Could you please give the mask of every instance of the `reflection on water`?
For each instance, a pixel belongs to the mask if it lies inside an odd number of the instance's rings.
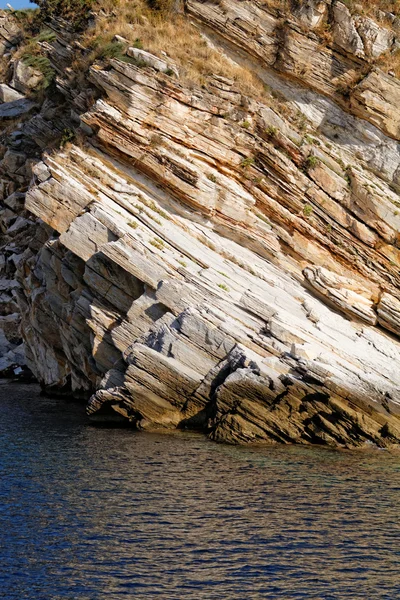
[[[0,515],[1,525],[0,598],[37,600],[156,599],[230,600],[275,599],[400,599],[400,530],[399,523],[400,455],[372,449],[353,453],[301,447],[239,448],[216,445],[195,434],[143,434],[128,430],[100,429],[88,426],[81,407],[39,397],[35,386],[0,385]]]

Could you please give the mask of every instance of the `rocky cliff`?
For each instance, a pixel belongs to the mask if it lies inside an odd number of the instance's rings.
[[[87,399],[90,417],[125,420],[141,429],[189,427],[206,431],[213,440],[233,442],[291,442],[354,446],[370,442],[385,447],[400,443],[400,234],[400,90],[396,62],[400,46],[399,18],[392,12],[363,13],[359,4],[352,10],[339,1],[305,0],[291,3],[239,0],[207,1],[188,0],[170,13],[142,13],[121,26],[121,13],[93,8],[85,27],[74,27],[59,15],[48,15],[43,24],[27,27],[15,13],[0,16],[1,83],[1,268],[0,365],[5,375],[28,367],[45,388]],[[99,51],[97,28],[119,23],[118,35]],[[160,50],[155,41],[160,30],[169,32],[171,42]]]

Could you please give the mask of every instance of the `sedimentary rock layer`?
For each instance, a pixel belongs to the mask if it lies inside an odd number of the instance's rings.
[[[283,22],[281,15],[253,2],[206,3],[188,0],[186,9],[208,38],[232,58],[240,45],[239,61],[254,61],[254,70],[274,87],[272,95],[257,99],[244,97],[237,82],[219,76],[209,77],[204,87],[188,85],[169,61],[141,53],[139,65],[116,59],[91,66],[85,91],[69,90],[60,68],[57,80],[61,101],[33,106],[25,112],[17,135],[12,134],[2,160],[4,206],[2,214],[4,265],[2,270],[7,319],[20,323],[29,367],[47,389],[60,390],[87,398],[90,417],[126,420],[139,428],[188,427],[207,431],[213,440],[239,443],[276,441],[358,446],[368,441],[386,447],[400,442],[400,359],[399,198],[396,190],[400,160],[397,123],[398,81],[375,68],[373,59],[395,42],[395,36],[367,23],[348,15],[339,4],[312,3]],[[85,135],[82,143],[63,143],[61,148],[45,151],[51,140],[59,138],[72,117]],[[321,45],[317,27],[328,18],[335,19],[332,47]],[[64,38],[62,59],[57,52],[59,40],[52,42],[57,66],[70,55]],[[127,57],[138,56],[137,49],[126,49]],[[27,152],[34,131],[36,144]],[[28,191],[19,192],[30,178]]]

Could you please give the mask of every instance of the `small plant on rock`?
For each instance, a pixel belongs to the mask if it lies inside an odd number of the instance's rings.
[[[36,42],[49,42],[49,43],[55,40],[56,40],[57,36],[56,36],[55,32],[49,29],[44,29],[31,41]]]
[[[304,164],[305,170],[307,171],[311,170],[315,168],[319,165],[320,161],[320,159],[314,155],[309,155]]]
[[[313,212],[313,207],[309,204],[305,204],[303,208],[303,214],[306,218],[310,216]]]
[[[312,145],[314,142],[313,138],[307,134],[307,135],[304,136],[302,140],[302,144]]]
[[[72,129],[64,128],[62,136],[60,142],[60,147],[63,148],[67,143],[72,142],[75,138],[75,133]]]
[[[206,175],[208,179],[214,183],[217,183],[217,178],[213,173],[209,173]]]
[[[98,56],[98,57],[102,59],[109,58],[119,58],[125,55],[125,46],[120,42],[116,42],[112,41],[102,47]]]
[[[86,24],[90,16],[91,10],[95,4],[95,0],[35,0],[35,2],[40,8],[40,15],[42,19],[48,22],[55,17],[62,18],[68,20],[76,31],[82,29]]]
[[[49,87],[53,80],[55,76],[55,72],[51,65],[50,61],[47,57],[26,53],[22,57],[22,62],[26,65],[41,72],[43,76],[42,80],[37,89],[45,89]]]
[[[272,138],[276,137],[278,130],[275,126],[269,126],[265,131],[266,135],[270,138]]]
[[[164,247],[164,243],[161,239],[156,237],[150,241],[150,244],[157,248],[157,249],[162,250]]]
[[[229,292],[229,289],[227,285],[223,283],[219,283],[218,286],[220,288],[227,292]]]
[[[253,165],[254,163],[254,158],[250,157],[246,157],[248,158],[244,158],[240,164],[241,167],[243,168],[247,168]]]

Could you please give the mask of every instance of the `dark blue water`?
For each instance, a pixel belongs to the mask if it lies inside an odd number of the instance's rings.
[[[0,597],[9,600],[183,599],[206,600],[299,599],[400,599],[400,454],[370,449],[360,452],[343,452],[301,447],[239,448],[216,445],[195,434],[149,434],[88,426],[81,407],[40,397],[35,386],[0,385]]]

